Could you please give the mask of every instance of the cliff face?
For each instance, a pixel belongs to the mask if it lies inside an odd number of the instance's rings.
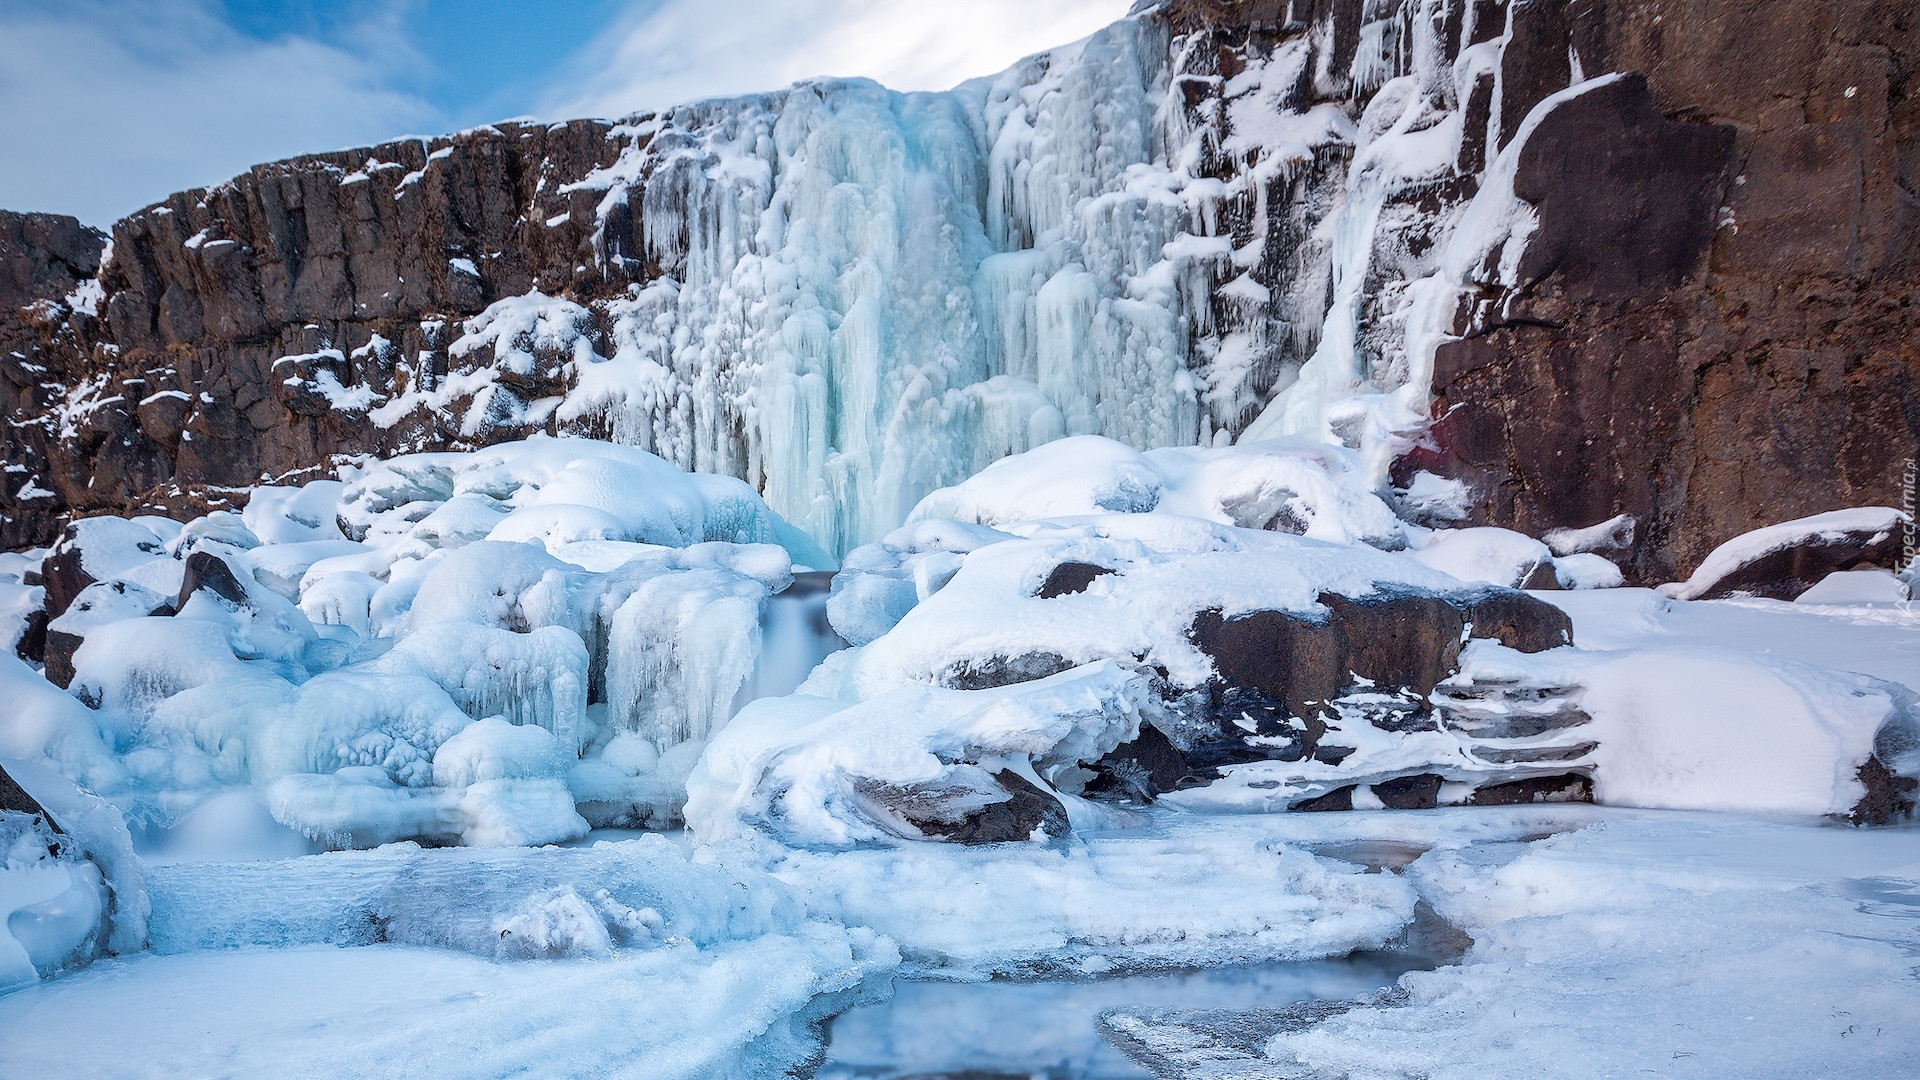
[[[1623,511],[1641,520],[1632,572],[1654,579],[1688,573],[1717,542],[1756,526],[1847,505],[1899,505],[1901,468],[1920,451],[1920,17],[1907,3],[1846,2],[1806,5],[1749,3],[1571,3],[1553,38],[1570,41],[1586,70],[1644,72],[1652,102],[1621,92],[1609,104],[1556,116],[1527,149],[1515,187],[1539,206],[1542,224],[1517,288],[1494,291],[1456,329],[1465,339],[1440,346],[1433,380],[1436,451],[1418,460],[1473,481],[1479,517],[1529,531],[1586,524]],[[1688,137],[1677,121],[1722,132],[1714,141]],[[1551,4],[1516,6],[1515,15],[1538,18]]]
[[[744,475],[821,541],[842,549],[902,514],[922,492],[1060,433],[1099,432],[1142,446],[1293,434],[1346,444],[1407,486],[1421,469],[1465,481],[1470,518],[1538,532],[1632,514],[1639,526],[1621,559],[1639,580],[1673,578],[1732,532],[1841,505],[1897,502],[1902,462],[1920,446],[1920,354],[1911,299],[1920,283],[1920,44],[1907,4],[1851,0],[1813,6],[1726,0],[1301,0],[1243,3],[1175,0],[1089,40],[946,94],[891,95],[868,83],[824,82],[622,122],[500,127],[262,166],[215,189],[182,193],[118,223],[96,288],[78,224],[9,225],[0,259],[9,415],[0,543],[45,543],[64,514],[216,505],[263,478],[310,479],[342,455],[488,443],[540,430],[576,430],[645,446],[688,467]]]
[[[444,373],[448,320],[477,313],[495,298],[536,289],[599,288],[606,282],[573,267],[592,259],[585,228],[571,223],[568,209],[580,200],[556,192],[555,176],[574,178],[617,156],[620,145],[604,123],[583,121],[550,127],[507,125],[424,142],[411,141],[263,165],[216,188],[183,192],[117,223],[95,294],[74,293],[74,281],[43,275],[32,285],[41,315],[29,321],[43,374],[7,371],[18,394],[6,446],[8,462],[25,463],[64,512],[213,507],[266,477],[310,480],[340,456],[434,445],[449,437],[428,423],[379,428],[317,396],[313,378],[399,385]],[[54,529],[51,517],[14,489],[23,476],[11,473],[0,539],[11,546],[44,542]],[[351,358],[321,355],[335,343],[361,350],[382,332],[389,346]]]

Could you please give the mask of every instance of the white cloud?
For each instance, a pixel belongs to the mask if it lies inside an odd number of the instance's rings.
[[[0,183],[0,207],[68,213],[102,226],[173,191],[218,182],[256,163],[310,151],[376,142],[400,132],[438,127],[438,114],[418,98],[392,89],[392,74],[414,59],[394,24],[368,26],[355,53],[292,36],[268,43],[237,33],[200,2],[108,4],[97,0],[64,0],[34,8],[0,2]]]
[[[293,35],[266,42],[232,29],[211,0],[0,0],[0,208],[70,213],[101,227],[176,190],[217,183],[259,162],[452,126],[447,113],[403,88],[421,85],[429,64],[408,41],[410,0],[367,0],[368,20],[332,45]],[[636,0],[597,43],[555,70],[546,96],[526,109],[551,118],[617,116],[705,97],[783,88],[802,77],[864,75],[898,89],[939,89],[1004,68],[1024,55],[1077,40],[1125,14],[1129,0]]]
[[[619,116],[702,98],[782,88],[812,76],[867,76],[898,90],[946,89],[966,79],[999,71],[1027,55],[1077,40],[1127,14],[1130,0],[667,0],[626,18],[580,60],[581,71],[567,74],[573,85],[557,88],[541,111],[547,116]]]

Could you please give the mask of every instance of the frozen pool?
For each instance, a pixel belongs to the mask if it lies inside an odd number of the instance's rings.
[[[1100,1035],[1098,1017],[1107,1010],[1134,1006],[1240,1010],[1265,1009],[1311,999],[1345,999],[1389,986],[1405,971],[1433,967],[1435,960],[1412,952],[1386,952],[1333,960],[1078,981],[898,982],[891,1002],[852,1010],[833,1021],[821,1080],[1041,1078],[1045,1080],[1115,1080],[1153,1076],[1109,1045]]]

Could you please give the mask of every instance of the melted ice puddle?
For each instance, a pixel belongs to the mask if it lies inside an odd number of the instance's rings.
[[[898,981],[892,1001],[851,1011],[834,1020],[819,1080],[931,1080],[964,1077],[968,1080],[1133,1080],[1154,1075],[1118,1052],[1101,1037],[1096,1019],[1106,1010],[1133,1006],[1251,1010],[1316,999],[1347,999],[1389,986],[1405,971],[1431,968],[1435,962],[1412,952],[1370,953],[1343,959],[1077,981],[997,981],[975,984]]]

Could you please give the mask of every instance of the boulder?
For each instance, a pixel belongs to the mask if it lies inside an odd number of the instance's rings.
[[[89,632],[99,626],[125,619],[161,615],[171,615],[177,610],[172,599],[140,585],[122,580],[93,583],[83,589],[62,614],[47,623],[42,648],[45,678],[63,688],[70,686],[75,673],[72,659]]]
[[[1914,532],[1913,518],[1898,510],[1880,506],[1829,512],[1772,525],[1737,536],[1714,549],[1686,581],[1662,586],[1660,592],[1675,599],[1699,600],[1746,596],[1793,600],[1833,572],[1877,568],[1898,572],[1903,567]]]
[[[32,663],[44,663],[49,617],[44,609],[36,609],[28,614],[20,635],[15,644],[15,653],[22,659]]]
[[[1585,772],[1596,744],[1577,733],[1591,718],[1578,707],[1579,688],[1502,682],[1484,676],[1449,682],[1461,669],[1463,645],[1470,638],[1491,639],[1528,654],[1572,644],[1572,622],[1562,610],[1522,591],[1492,586],[1446,594],[1380,586],[1356,598],[1325,592],[1318,600],[1324,614],[1259,611],[1229,619],[1205,610],[1193,622],[1189,639],[1214,661],[1216,676],[1204,692],[1203,721],[1174,744],[1184,764],[1200,783],[1224,776],[1237,765],[1299,763],[1300,769],[1262,772],[1256,787],[1297,792],[1284,808],[1308,811],[1362,808],[1412,809],[1465,801],[1495,803],[1592,797]],[[1413,770],[1396,745],[1442,746],[1458,749],[1429,749],[1429,768]],[[1454,793],[1443,800],[1443,785],[1452,782]],[[1122,760],[1112,771],[1124,775],[1129,764]],[[1523,748],[1506,744],[1511,739],[1528,739]],[[1119,774],[1101,783],[1120,787]]]
[[[1498,640],[1501,644],[1521,652],[1533,653],[1573,643],[1573,629],[1570,617],[1561,609],[1522,591],[1501,589],[1475,594],[1465,604],[1464,613],[1471,637]]]
[[[176,610],[183,609],[194,593],[204,589],[233,604],[244,604],[248,602],[248,591],[224,559],[209,551],[195,551],[186,558],[182,582],[175,606]]]
[[[1916,793],[1920,791],[1920,780],[1893,772],[1875,755],[1870,754],[1855,774],[1866,792],[1852,810],[1850,820],[1857,825],[1884,825],[1913,820],[1916,808]]]
[[[1189,776],[1189,766],[1180,751],[1168,737],[1150,724],[1143,724],[1136,739],[1120,745],[1089,767],[1096,775],[1084,785],[1083,793],[1089,797],[1128,803],[1150,804],[1161,794],[1178,789]]]
[[[943,840],[970,845],[1005,842],[1025,842],[1039,838],[1060,839],[1070,834],[1070,826],[1063,806],[1050,794],[1010,770],[1002,770],[993,777],[1008,793],[1008,799],[967,815],[957,826],[948,827],[933,822],[922,826],[928,834]]]
[[[91,517],[71,522],[42,561],[40,575],[46,590],[44,608],[50,618],[57,619],[81,592],[89,586],[166,555],[160,538],[139,523],[115,517]]]
[[[1036,594],[1039,598],[1048,599],[1065,595],[1081,593],[1098,577],[1115,573],[1114,569],[1081,562],[1068,561],[1060,563],[1049,574]]]

